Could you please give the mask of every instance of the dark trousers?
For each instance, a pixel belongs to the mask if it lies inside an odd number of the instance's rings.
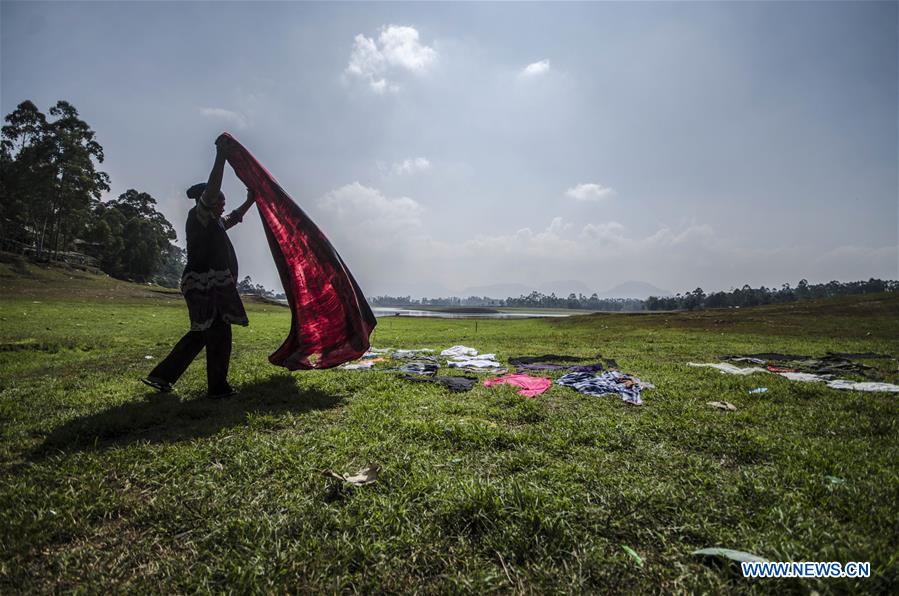
[[[204,347],[206,348],[206,362],[208,389],[210,394],[227,393],[231,388],[227,381],[232,342],[231,325],[217,318],[208,329],[203,331],[189,331],[178,342],[167,357],[154,368],[150,375],[174,384]]]

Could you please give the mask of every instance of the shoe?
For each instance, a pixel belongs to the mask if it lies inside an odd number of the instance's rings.
[[[232,388],[228,388],[228,389],[220,393],[208,393],[206,398],[213,399],[221,399],[231,397],[237,395],[238,391]]]
[[[156,377],[149,376],[146,378],[139,379],[145,384],[155,389],[161,393],[167,393],[171,392],[173,388],[171,384],[163,380]]]

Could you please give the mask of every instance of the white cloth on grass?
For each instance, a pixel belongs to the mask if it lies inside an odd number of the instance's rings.
[[[404,359],[409,359],[417,357],[419,354],[435,352],[433,349],[399,349],[394,351],[391,355],[395,358]]]
[[[471,356],[456,356],[452,357],[452,361],[462,362],[466,361],[475,360],[496,360],[496,354],[492,353],[487,354],[482,354]]]
[[[456,345],[442,351],[441,354],[443,356],[474,356],[478,355],[478,351],[476,349],[468,347],[461,345]]]
[[[831,377],[827,377],[810,373],[794,372],[781,372],[776,374],[778,374],[790,380],[806,382],[827,382]]]
[[[875,392],[899,392],[899,385],[877,382],[857,382],[841,379],[827,382],[828,387],[835,389]]]
[[[829,388],[844,390],[850,390],[872,392],[890,392],[899,393],[899,385],[877,382],[859,382],[843,379],[833,379],[831,375],[821,375],[799,372],[778,372],[777,374],[789,380],[804,382],[825,382]],[[717,369],[726,374],[748,375],[757,372],[772,372],[758,367],[741,368],[725,363],[690,363],[688,365],[696,367],[708,367]]]
[[[718,369],[723,374],[746,375],[760,372],[765,373],[770,372],[765,369],[758,367],[749,367],[743,368],[727,363],[698,363],[688,362],[688,366],[701,367],[706,367]]]
[[[483,359],[476,357],[460,361],[454,360],[448,362],[448,367],[462,368],[466,367],[477,368],[501,368],[501,364],[495,360],[491,359]]]

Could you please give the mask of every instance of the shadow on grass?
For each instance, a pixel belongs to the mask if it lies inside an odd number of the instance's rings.
[[[248,414],[273,415],[288,413],[299,414],[313,410],[324,410],[336,407],[341,403],[344,394],[328,394],[315,389],[301,389],[291,375],[276,375],[264,381],[242,386],[238,395],[222,399],[201,398],[182,401],[176,394],[155,394],[139,401],[131,401],[88,416],[77,418],[52,431],[41,445],[32,452],[31,459],[39,459],[60,451],[81,451],[107,448],[141,442],[156,443],[172,443],[210,436],[226,428],[246,425]]]

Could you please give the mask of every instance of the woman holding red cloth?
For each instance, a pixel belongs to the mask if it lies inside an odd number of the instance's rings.
[[[253,194],[249,190],[246,202],[223,218],[225,195],[220,191],[229,137],[222,135],[216,141],[216,158],[207,182],[196,184],[187,190],[187,197],[196,200],[196,206],[189,211],[186,226],[187,262],[181,280],[181,290],[187,303],[191,328],[174,347],[169,355],[142,381],[162,392],[168,392],[203,348],[206,348],[208,395],[214,398],[231,396],[236,393],[227,380],[232,341],[231,324],[248,325],[247,316],[237,290],[238,266],[235,253],[226,231],[241,221],[253,202]]]

